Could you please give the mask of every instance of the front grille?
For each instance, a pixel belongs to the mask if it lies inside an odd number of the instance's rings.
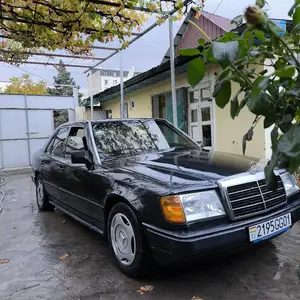
[[[277,175],[277,187],[276,191],[271,191],[267,189],[265,179],[228,187],[227,192],[229,203],[231,206],[234,218],[241,218],[250,216],[255,214],[262,213],[265,211],[283,204],[287,201],[284,187],[280,177]]]

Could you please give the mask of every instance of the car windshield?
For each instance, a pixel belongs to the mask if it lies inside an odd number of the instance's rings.
[[[96,146],[101,158],[114,155],[131,154],[142,152],[156,151],[165,150],[178,147],[187,147],[198,148],[197,144],[175,129],[175,128],[164,121],[159,121],[151,120],[143,121],[130,120],[126,121],[96,122],[92,124]]]

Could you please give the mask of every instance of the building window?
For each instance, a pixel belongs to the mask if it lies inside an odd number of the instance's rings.
[[[116,77],[116,72],[115,73],[114,71],[113,76]]]
[[[135,105],[135,104],[134,100],[130,100],[130,109],[134,109]]]
[[[118,81],[117,80],[113,80],[113,84],[116,85],[118,84]]]
[[[104,81],[104,85],[107,86],[108,84],[108,80],[106,78]]]

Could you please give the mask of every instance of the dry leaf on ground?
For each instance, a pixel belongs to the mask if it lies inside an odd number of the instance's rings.
[[[67,220],[64,220],[60,223],[64,224],[67,223]]]
[[[0,264],[5,264],[9,262],[9,260],[7,259],[0,259]]]
[[[150,285],[144,285],[146,286],[142,286],[136,291],[142,295],[146,294],[145,293],[153,291],[154,287]]]
[[[64,255],[60,256],[60,260],[64,261],[69,255],[66,253]]]
[[[203,299],[197,296],[192,296],[194,297],[190,300],[203,300]]]
[[[19,227],[17,226],[13,226],[13,229],[17,229]]]

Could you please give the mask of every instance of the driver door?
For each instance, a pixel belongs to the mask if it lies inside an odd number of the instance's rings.
[[[61,191],[65,199],[65,203],[71,208],[73,214],[77,215],[81,219],[91,224],[92,210],[89,198],[89,188],[90,184],[91,172],[86,166],[85,164],[73,164],[71,160],[71,156],[72,152],[77,151],[82,151],[86,150],[82,138],[86,136],[86,129],[84,125],[80,126],[75,125],[71,127],[66,143],[64,165],[64,170],[63,170],[65,178]]]

